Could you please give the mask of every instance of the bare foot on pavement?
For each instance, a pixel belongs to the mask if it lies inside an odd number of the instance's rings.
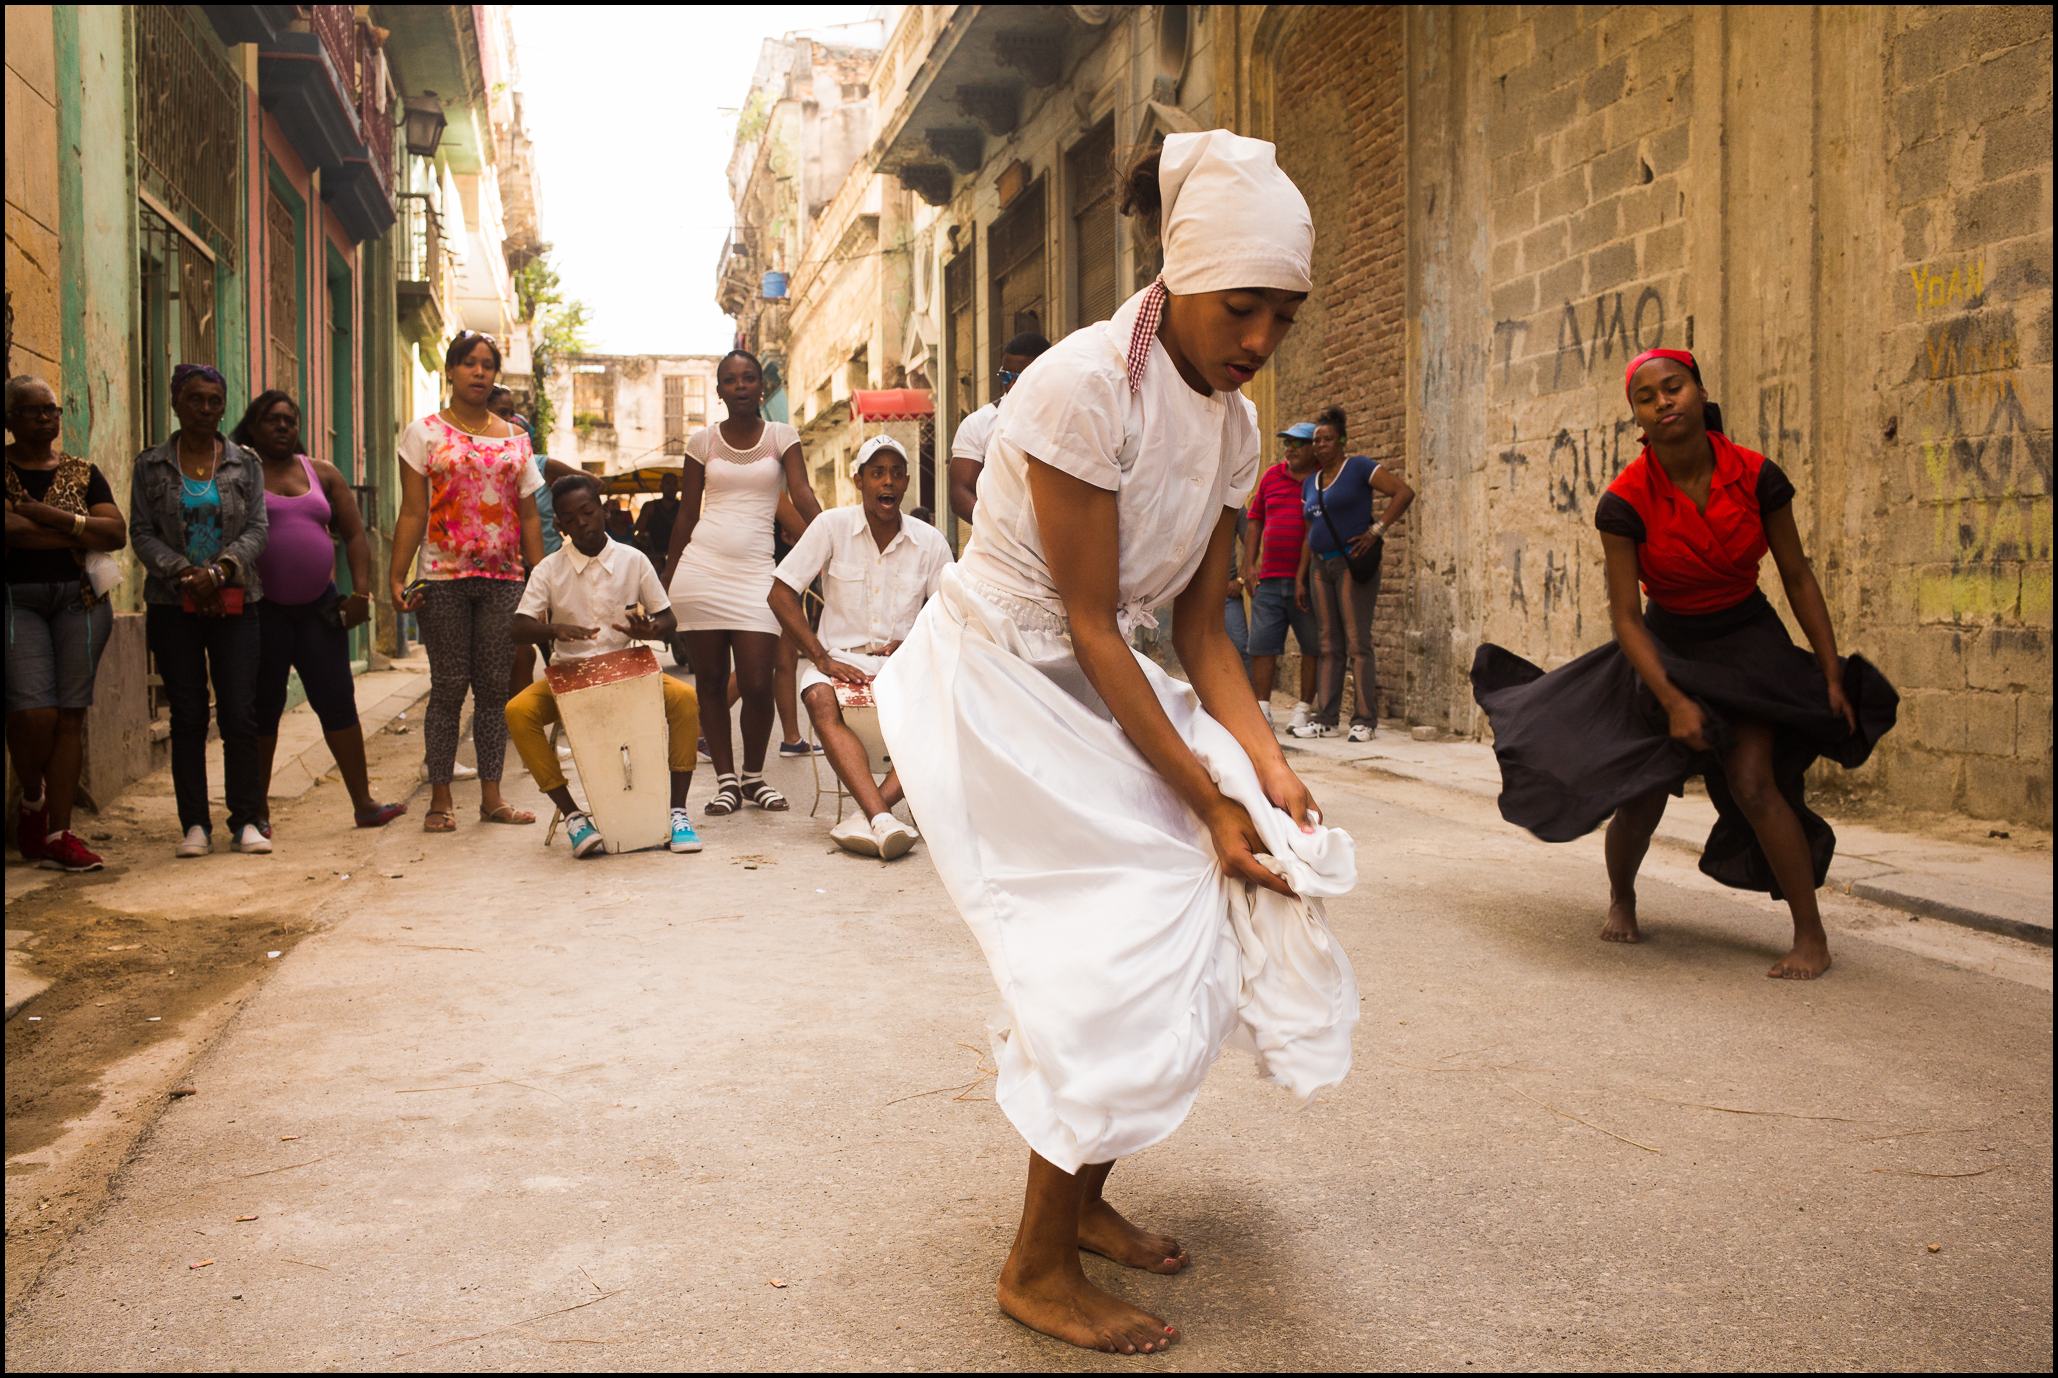
[[[1095,1199],[1082,1204],[1079,1231],[1079,1243],[1081,1248],[1121,1264],[1162,1274],[1178,1273],[1187,1265],[1188,1256],[1176,1240],[1143,1229],[1131,1223],[1103,1200]]]

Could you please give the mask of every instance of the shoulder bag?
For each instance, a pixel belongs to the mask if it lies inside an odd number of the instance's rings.
[[[1384,543],[1383,535],[1375,540],[1370,549],[1361,554],[1353,551],[1348,542],[1342,539],[1327,512],[1320,477],[1318,473],[1315,477],[1315,489],[1318,511],[1332,539],[1343,553],[1353,580],[1359,584],[1367,583],[1379,575],[1383,563]]]

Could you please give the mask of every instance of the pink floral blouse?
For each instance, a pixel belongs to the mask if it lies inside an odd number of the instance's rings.
[[[520,500],[542,488],[543,480],[526,435],[498,438],[469,435],[433,413],[410,424],[397,447],[402,461],[429,479],[429,513],[419,561],[419,575],[428,580],[479,578],[515,581],[523,579]]]

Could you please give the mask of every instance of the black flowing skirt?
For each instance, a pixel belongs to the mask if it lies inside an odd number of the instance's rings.
[[[1825,881],[1836,843],[1833,830],[1804,803],[1804,774],[1819,757],[1858,767],[1895,722],[1899,695],[1881,673],[1859,655],[1845,658],[1842,685],[1859,723],[1855,732],[1828,706],[1826,682],[1814,655],[1794,645],[1778,614],[1761,592],[1741,604],[1713,614],[1679,616],[1650,605],[1645,616],[1669,678],[1703,708],[1711,751],[1696,752],[1670,737],[1668,716],[1613,640],[1548,673],[1495,644],[1480,645],[1471,672],[1474,696],[1492,724],[1503,781],[1501,816],[1549,842],[1571,841],[1602,825],[1618,807],[1660,789],[1679,795],[1687,778],[1703,775],[1718,816],[1704,847],[1699,869],[1724,885],[1783,897],[1754,832],[1727,787],[1720,764],[1738,723],[1764,723],[1774,728],[1774,775],[1778,787],[1803,824],[1818,887]]]

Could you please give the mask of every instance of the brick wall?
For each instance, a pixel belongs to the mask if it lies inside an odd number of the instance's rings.
[[[1314,276],[1318,286],[1275,360],[1277,412],[1281,426],[1335,404],[1347,411],[1350,450],[1398,468],[1405,457],[1406,277],[1403,25],[1399,6],[1318,8],[1284,43],[1291,58],[1278,72],[1274,137],[1282,166],[1308,199],[1315,225]],[[1402,713],[1407,665],[1404,642],[1410,570],[1409,533],[1414,522],[1435,519],[1434,509],[1418,505],[1390,538],[1374,626],[1382,714]]]
[[[1984,816],[2050,818],[2051,742],[2052,18],[2048,8],[1902,7],[1888,36],[1891,244],[1875,275],[1889,306],[1882,395],[1894,421],[1882,457],[1891,492],[1873,577],[1880,648],[1904,696],[1902,725],[1882,760],[1890,788]]]

